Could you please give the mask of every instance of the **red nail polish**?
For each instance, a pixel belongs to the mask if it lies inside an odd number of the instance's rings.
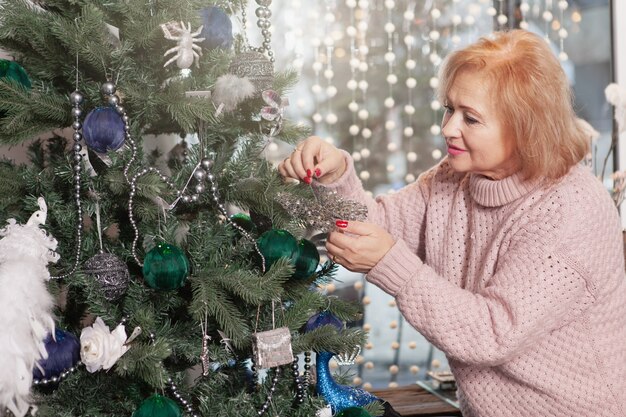
[[[348,225],[348,221],[342,220],[336,220],[336,226],[342,228],[346,228]]]
[[[315,174],[318,178],[321,177],[321,173],[322,174],[320,169],[318,168],[315,169]]]
[[[307,184],[311,184],[312,180],[313,179],[309,176],[306,177],[302,180]]]
[[[307,169],[306,172],[308,177],[311,177],[312,175],[312,173],[310,169]]]

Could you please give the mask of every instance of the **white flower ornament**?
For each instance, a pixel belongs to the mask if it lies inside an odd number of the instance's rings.
[[[107,370],[111,368],[117,361],[128,349],[126,332],[124,325],[120,324],[112,332],[99,316],[91,327],[83,328],[80,336],[81,348],[81,359],[89,372],[93,373],[102,369]]]

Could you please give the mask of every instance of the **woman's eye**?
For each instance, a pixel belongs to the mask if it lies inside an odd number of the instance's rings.
[[[444,108],[446,112],[451,114],[455,111],[454,110],[451,106],[447,105],[444,105]]]
[[[465,119],[468,124],[474,124],[479,122],[475,119],[471,117],[467,116],[466,115]]]

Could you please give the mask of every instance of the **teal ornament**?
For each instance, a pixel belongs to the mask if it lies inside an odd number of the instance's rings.
[[[189,273],[189,261],[181,248],[162,242],[158,244],[146,254],[143,267],[143,274],[145,282],[152,288],[160,290],[171,290],[179,288],[183,286]]]
[[[285,230],[277,229],[272,229],[262,234],[257,241],[257,245],[265,260],[265,266],[268,270],[279,258],[289,258],[294,265],[294,260],[298,253],[298,243],[296,239],[292,234]]]
[[[295,272],[293,277],[299,279],[305,279],[310,277],[315,273],[320,261],[320,255],[315,245],[310,241],[302,238],[298,244],[298,250],[295,261]]]
[[[322,396],[331,407],[333,414],[338,413],[350,407],[362,407],[375,401],[380,401],[379,398],[362,389],[338,384],[333,378],[329,366],[329,361],[334,355],[334,353],[323,351],[316,354],[316,365],[317,379],[316,390],[318,394]]]
[[[86,143],[89,148],[98,153],[105,153],[116,150],[123,146],[126,136],[125,129],[125,125],[121,115],[112,107],[108,106],[106,107],[98,107],[92,110],[86,117],[83,124],[83,135]]]
[[[31,83],[27,73],[19,64],[14,61],[4,60],[6,59],[0,59],[0,79],[7,79],[16,81],[27,89],[31,89]]]
[[[257,232],[256,226],[252,220],[250,216],[244,213],[238,213],[231,216],[230,217],[231,222],[240,227],[244,230],[250,234],[256,234]]]
[[[158,394],[154,394],[142,402],[138,409],[132,414],[132,417],[182,417],[182,412],[176,403],[176,402],[168,398]]]
[[[348,407],[335,415],[335,417],[372,417],[372,415],[365,409],[361,407]]]

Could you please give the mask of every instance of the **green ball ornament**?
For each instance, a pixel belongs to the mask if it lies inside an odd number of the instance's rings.
[[[298,244],[298,250],[295,262],[295,272],[293,277],[299,279],[304,279],[308,278],[315,273],[320,261],[320,255],[315,245],[310,241],[302,238]]]
[[[335,417],[372,417],[372,416],[368,411],[361,407],[350,407],[344,409],[335,415]]]
[[[265,266],[267,271],[277,260],[284,257],[289,259],[294,263],[294,259],[298,252],[298,243],[294,236],[286,230],[276,229],[272,229],[262,234],[257,241],[257,245],[265,260]]]
[[[250,234],[256,234],[257,230],[256,226],[252,220],[250,216],[244,213],[238,213],[230,216],[230,220],[236,225],[240,227],[244,230]]]
[[[168,398],[158,394],[154,394],[142,402],[138,409],[132,414],[132,417],[182,417],[182,412],[176,403],[176,402]]]
[[[161,242],[148,252],[144,260],[143,271],[144,281],[152,288],[160,290],[171,290],[179,288],[183,286],[189,273],[189,262],[183,251],[179,248],[167,243]]]
[[[29,78],[24,68],[14,61],[4,60],[6,59],[0,59],[0,79],[8,79],[16,81],[27,89],[31,89],[31,83]]]

